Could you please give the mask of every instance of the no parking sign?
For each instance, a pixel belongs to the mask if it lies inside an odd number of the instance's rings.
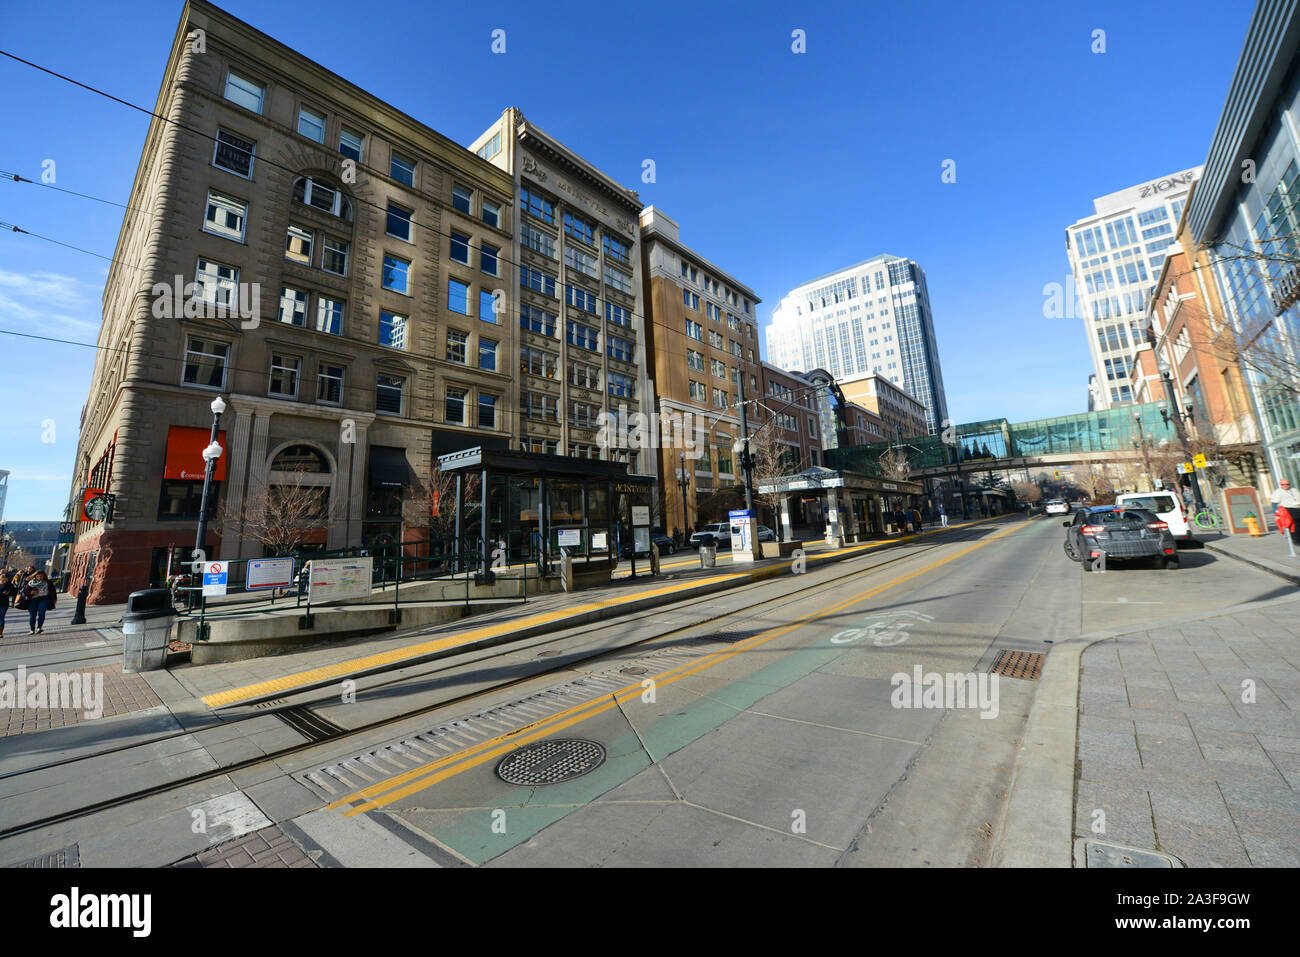
[[[204,562],[202,596],[223,596],[227,594],[228,565],[223,561]]]

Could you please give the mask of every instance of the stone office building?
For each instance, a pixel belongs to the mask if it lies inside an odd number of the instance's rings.
[[[469,146],[473,152],[506,174],[517,199],[515,227],[510,247],[518,299],[517,319],[504,330],[510,356],[519,353],[519,446],[528,451],[625,462],[633,474],[657,475],[656,458],[623,440],[634,414],[653,411],[654,384],[648,376],[638,220],[642,205],[637,193],[623,186],[531,122],[517,108],[510,108]]]
[[[310,486],[321,522],[309,544],[330,549],[364,545],[412,533],[402,507],[429,481],[434,455],[471,446],[508,447],[519,439],[512,328],[517,298],[507,260],[514,236],[513,181],[504,171],[209,3],[191,0],[184,7],[157,101],[145,142],[105,291],[98,358],[82,418],[70,505],[79,522],[70,565],[72,589],[89,581],[91,601],[122,601],[131,590],[157,583],[194,545],[212,400],[225,399],[214,491],[221,518],[204,542],[211,558],[260,557],[265,551],[249,515],[286,483]],[[116,509],[106,522],[87,521],[80,508],[88,489],[116,495]]]
[[[733,444],[741,436],[739,403],[742,377],[747,400],[762,398],[755,308],[759,300],[754,291],[681,242],[678,223],[651,206],[640,215],[641,238],[652,367],[658,397],[660,500],[665,534],[725,519],[734,502],[728,492],[744,482]],[[751,432],[767,419],[753,400],[747,408]],[[686,487],[680,486],[684,467]]]

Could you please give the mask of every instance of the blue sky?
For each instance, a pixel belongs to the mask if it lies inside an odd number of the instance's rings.
[[[228,11],[465,145],[510,105],[681,223],[683,241],[758,291],[763,325],[785,291],[810,278],[884,252],[914,258],[927,272],[950,412],[957,422],[1005,416],[1013,420],[1083,411],[1091,366],[1081,320],[1043,319],[1043,285],[1067,277],[1064,227],[1091,212],[1092,198],[1203,162],[1254,6],[1249,1],[956,3],[949,0],[801,5],[785,3],[583,3],[405,4],[382,16],[355,2],[226,0]],[[6,114],[0,168],[38,179],[44,159],[55,159],[58,186],[122,202],[128,197],[148,121],[143,115],[0,57]],[[81,408],[87,397],[94,350],[0,335],[0,468],[11,469],[7,520],[57,519],[67,499]],[[182,6],[176,2],[18,4],[7,0],[1,48],[152,108]],[[0,329],[93,343],[107,262],[6,230],[0,236]],[[114,250],[122,209],[0,180],[0,220],[106,255]],[[506,30],[506,54],[490,52],[492,30]],[[641,183],[642,160],[655,160],[657,182]],[[790,51],[795,29],[806,31],[806,54]],[[940,181],[946,159],[956,161],[956,183]],[[1090,51],[1096,29],[1105,30],[1106,53]]]

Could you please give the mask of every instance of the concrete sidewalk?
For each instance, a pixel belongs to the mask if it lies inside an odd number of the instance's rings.
[[[1083,651],[1081,662],[1074,836],[1171,854],[1189,866],[1300,866],[1300,599],[1280,599],[1234,613],[1152,629],[1098,642]]]
[[[1259,537],[1246,535],[1198,535],[1207,549],[1243,562],[1300,585],[1300,546],[1295,547],[1296,554],[1292,555],[1285,535],[1275,531]]]

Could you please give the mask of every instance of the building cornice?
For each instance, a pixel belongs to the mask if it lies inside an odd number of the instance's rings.
[[[542,155],[550,162],[582,180],[586,184],[617,203],[635,218],[640,215],[643,205],[637,193],[621,185],[547,134],[519,113],[519,122],[516,136],[521,145]]]
[[[317,100],[324,100],[360,119],[376,115],[383,117],[383,135],[404,141],[401,145],[421,151],[454,171],[488,184],[506,195],[513,195],[513,180],[510,175],[435,130],[205,0],[187,0],[159,100],[174,77],[177,56],[190,28],[205,29],[209,42],[214,41],[227,48],[235,58],[255,63],[268,73],[299,84]]]

